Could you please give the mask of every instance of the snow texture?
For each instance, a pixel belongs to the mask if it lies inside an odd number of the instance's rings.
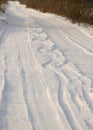
[[[0,22],[0,130],[93,130],[93,37],[83,30],[83,28],[79,29],[79,27],[74,25],[67,21],[63,18],[55,15],[41,13],[41,12],[26,8],[26,6],[22,5],[18,2],[9,1],[6,10],[6,15],[4,15],[4,20]]]

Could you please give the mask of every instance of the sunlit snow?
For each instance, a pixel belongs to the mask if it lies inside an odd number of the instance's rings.
[[[0,130],[93,130],[93,37],[88,34],[83,28],[79,28],[77,25],[73,25],[62,17],[50,14],[44,14],[38,11],[32,9],[28,9],[25,5],[22,5],[18,2],[12,2],[10,1],[6,7],[6,15],[2,16],[4,21],[0,21]]]

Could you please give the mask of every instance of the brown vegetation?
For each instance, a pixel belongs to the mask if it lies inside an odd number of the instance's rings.
[[[86,23],[93,24],[93,0],[20,0],[21,2],[25,4],[29,7],[36,9],[38,9],[44,12],[48,12],[53,13],[60,15],[65,16],[72,20],[73,23],[77,22],[82,23],[80,22]]]
[[[8,3],[7,2],[7,0],[0,0],[0,11],[4,11],[2,8],[2,4]]]

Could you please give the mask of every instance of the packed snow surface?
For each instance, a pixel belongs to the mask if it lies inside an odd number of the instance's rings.
[[[18,2],[8,2],[8,5],[6,7],[6,15],[2,16],[4,20],[0,22],[0,130],[93,130],[93,37],[83,30],[83,28],[80,29],[76,26],[67,21],[63,18],[55,15],[41,13],[32,9],[28,9],[23,5]]]

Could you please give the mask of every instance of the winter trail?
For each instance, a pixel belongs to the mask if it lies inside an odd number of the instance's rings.
[[[93,60],[92,39],[76,28],[71,25],[65,25],[64,21],[62,22],[58,20],[57,16],[50,16],[31,9],[27,9],[24,5],[22,5],[18,2],[9,2],[7,7],[5,20],[8,22],[6,30],[0,33],[0,95],[0,129],[5,130],[42,130],[93,130],[93,86],[92,88],[93,80],[93,70],[92,68],[93,64]],[[51,22],[52,18],[55,22]],[[82,38],[77,36],[81,35]]]

